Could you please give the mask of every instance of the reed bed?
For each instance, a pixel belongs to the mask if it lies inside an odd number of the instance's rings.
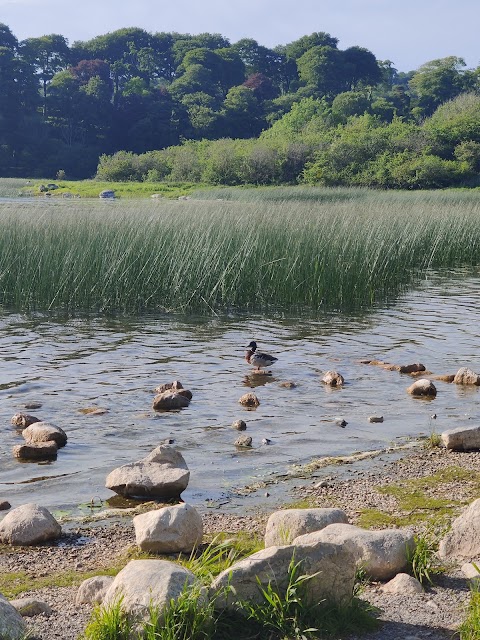
[[[480,260],[480,206],[477,193],[401,193],[352,191],[346,198],[344,189],[336,199],[330,190],[317,200],[285,197],[281,200],[258,199],[166,202],[107,202],[54,201],[4,203],[0,210],[0,305],[19,310],[51,310],[137,313],[148,309],[182,313],[201,312],[209,313],[239,310],[276,311],[358,310],[390,299],[412,285],[426,270],[478,265]]]

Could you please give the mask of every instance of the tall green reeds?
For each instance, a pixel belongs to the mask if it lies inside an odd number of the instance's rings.
[[[279,202],[273,190],[260,190],[253,201],[246,192],[245,201],[113,202],[91,202],[73,201],[4,204],[0,210],[0,304],[13,309],[89,310],[97,312],[160,310],[179,312],[206,312],[230,310],[347,310],[363,308],[397,295],[427,269],[478,265],[480,258],[480,204],[477,193],[456,192],[404,193],[339,190],[337,199],[334,191],[320,190],[317,199],[296,198],[294,188]]]

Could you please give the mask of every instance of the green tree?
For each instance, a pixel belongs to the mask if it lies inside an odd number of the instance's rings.
[[[343,53],[335,48],[328,46],[316,46],[306,51],[297,61],[297,64],[300,78],[305,84],[314,88],[320,96],[333,97],[344,89],[348,89],[348,82],[346,82],[346,72]]]
[[[349,117],[353,116],[360,115],[370,110],[371,102],[365,93],[352,91],[339,93],[334,99],[332,103],[332,115],[336,123],[345,123]]]
[[[464,69],[466,65],[465,61],[461,58],[454,56],[450,56],[445,58],[433,60],[422,65],[414,74],[409,83],[410,88],[414,95],[423,115],[431,115],[435,109],[443,103],[454,98],[466,89],[466,78]]]

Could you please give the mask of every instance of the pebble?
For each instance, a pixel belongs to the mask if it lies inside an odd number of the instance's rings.
[[[241,420],[236,420],[236,421],[232,423],[232,427],[237,430],[239,431],[243,431],[247,429],[247,425],[246,424],[243,420],[239,419]]]
[[[384,419],[384,417],[382,416],[375,416],[373,415],[368,417],[368,422],[371,423],[383,423]]]
[[[0,511],[3,511],[8,510],[11,508],[11,504],[8,501],[4,500],[5,501],[0,501]]]
[[[252,438],[249,436],[241,436],[234,442],[235,446],[240,447],[251,447],[252,445]]]

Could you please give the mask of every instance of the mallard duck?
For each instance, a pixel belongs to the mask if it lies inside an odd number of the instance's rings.
[[[279,359],[269,354],[261,352],[257,352],[257,345],[255,341],[251,341],[248,346],[248,350],[245,356],[247,362],[255,367],[255,373],[260,373],[261,369],[272,365]]]

